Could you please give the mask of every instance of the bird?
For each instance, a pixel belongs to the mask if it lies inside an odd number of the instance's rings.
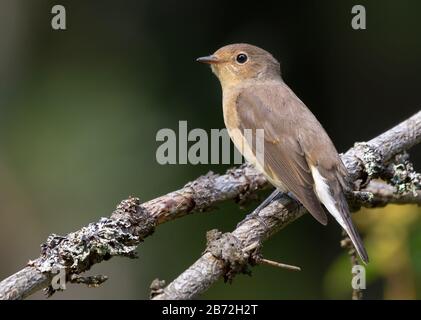
[[[315,219],[323,225],[327,225],[327,217],[323,205],[346,232],[362,261],[367,264],[369,259],[361,238],[353,224],[345,195],[349,183],[348,173],[333,143],[325,130],[315,116],[282,79],[280,64],[269,52],[251,44],[239,43],[224,46],[210,55],[198,58],[196,61],[210,65],[213,73],[217,76],[222,88],[222,93],[224,122],[231,140],[247,161],[255,166],[276,189],[257,209],[264,207],[281,194],[287,193],[300,202]],[[258,129],[263,131],[262,147],[260,148],[245,135],[246,131],[251,133],[253,140],[257,137]]]

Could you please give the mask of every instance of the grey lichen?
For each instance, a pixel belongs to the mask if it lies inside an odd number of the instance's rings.
[[[375,178],[380,178],[394,186],[396,189],[396,194],[405,194],[410,192],[415,196],[417,195],[417,191],[421,189],[421,175],[414,170],[413,165],[409,160],[409,155],[406,151],[395,156],[386,164],[382,164],[382,156],[378,151],[367,143],[355,143],[355,149],[358,150],[357,155],[361,162],[368,177],[363,185],[365,185],[371,180]]]
[[[358,142],[354,144],[354,148],[357,152],[356,153],[361,162],[363,166],[365,171],[369,178],[377,177],[384,169],[382,162],[382,157],[377,150],[365,142]]]
[[[101,218],[98,222],[92,223],[76,232],[71,233],[64,237],[54,234],[50,235],[45,243],[41,247],[41,258],[37,261],[36,266],[41,272],[49,272],[54,268],[65,268],[72,272],[78,273],[80,269],[87,270],[94,260],[106,260],[113,256],[119,255],[124,256],[134,257],[138,237],[126,232],[129,225],[126,220],[114,220],[107,218]]]
[[[410,192],[415,196],[417,195],[417,191],[421,189],[421,174],[417,173],[414,169],[413,164],[409,160],[409,154],[405,152],[396,156],[395,157],[393,163],[391,163],[391,171],[393,175],[390,179],[390,183],[396,188],[396,194],[404,194]]]
[[[137,258],[136,249],[137,245],[142,241],[144,237],[154,232],[154,222],[142,209],[138,198],[134,198],[130,198],[121,202],[110,218],[101,218],[98,222],[92,223],[76,232],[70,233],[65,236],[61,236],[54,234],[50,235],[45,243],[41,245],[41,256],[36,260],[29,263],[41,272],[53,274],[62,269],[66,271],[66,279],[71,280],[73,275],[77,275],[90,269],[92,265],[108,259],[114,256],[123,256],[131,258]],[[106,280],[102,277],[96,276],[95,280]],[[54,293],[50,286],[47,292]],[[104,281],[95,281],[98,285]]]
[[[366,191],[353,191],[352,193],[348,194],[348,201],[349,207],[351,212],[355,212],[359,210],[363,204],[366,207],[371,207],[375,205],[376,204],[372,201],[374,200],[374,196],[372,192]]]

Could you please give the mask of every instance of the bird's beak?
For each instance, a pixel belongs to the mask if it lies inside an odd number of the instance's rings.
[[[198,62],[209,64],[216,64],[220,62],[220,61],[217,57],[213,55],[209,55],[209,56],[200,57],[195,60]]]

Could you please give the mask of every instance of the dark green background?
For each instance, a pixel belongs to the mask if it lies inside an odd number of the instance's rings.
[[[356,142],[370,139],[419,110],[421,73],[421,2],[414,1],[257,1],[253,3],[244,1],[32,1],[0,0],[0,279],[18,270],[39,253],[39,246],[51,232],[65,234],[109,214],[120,200],[134,194],[145,201],[182,187],[185,183],[211,170],[222,174],[229,166],[203,165],[157,165],[155,133],[162,128],[178,128],[178,120],[187,120],[190,128],[223,128],[220,85],[208,68],[194,62],[196,57],[211,53],[223,45],[238,42],[247,42],[263,47],[280,59],[285,80],[317,116],[340,151],[344,151]],[[254,268],[252,277],[238,276],[230,286],[219,281],[202,298],[256,298],[278,299],[349,298],[351,273],[347,262],[339,270],[339,280],[329,275],[333,266],[346,258],[339,246],[340,230],[336,222],[323,227],[307,215],[265,243],[264,254],[268,258],[302,266],[303,272],[295,273],[264,266]],[[196,260],[204,249],[206,231],[215,228],[229,232],[257,203],[243,210],[233,203],[224,203],[211,213],[197,214],[163,225],[139,247],[139,260],[116,258],[93,268],[92,274],[104,273],[111,279],[97,290],[71,285],[68,291],[56,294],[55,298],[147,298],[149,284],[156,277],[170,281]],[[420,298],[421,286],[421,263],[419,234],[421,226],[418,218],[410,231],[410,259],[405,265],[412,270],[415,291],[409,296],[397,290],[394,297]],[[67,10],[67,31],[53,31],[50,25],[52,4],[63,4]],[[361,3],[367,8],[367,30],[356,31],[351,28],[351,7]],[[367,297],[384,299],[385,276],[373,269],[374,278],[368,284]],[[411,151],[415,164],[421,164],[419,147]]]

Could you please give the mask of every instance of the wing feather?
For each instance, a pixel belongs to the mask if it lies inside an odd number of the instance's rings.
[[[268,177],[275,186],[281,189],[283,185],[300,201],[317,220],[323,224],[327,224],[327,217],[314,191],[314,181],[306,158],[306,154],[300,142],[300,119],[306,115],[293,116],[292,112],[306,112],[301,106],[299,100],[292,100],[289,91],[279,85],[273,86],[262,86],[251,90],[245,89],[238,96],[236,102],[237,113],[239,118],[239,130],[250,129],[252,133],[257,129],[264,129],[264,162],[263,167]],[[255,155],[255,145],[252,151]]]
[[[368,257],[358,233],[353,226],[348,207],[343,191],[347,186],[347,171],[340,158],[332,142],[323,128],[311,112],[291,90],[283,82],[277,82],[270,84],[257,85],[250,88],[243,88],[237,97],[235,106],[240,130],[251,129],[254,142],[256,129],[264,129],[264,162],[260,164],[269,180],[279,189],[288,189],[306,208],[321,224],[327,224],[327,217],[321,205],[321,201],[349,235],[363,261],[368,263]],[[256,156],[256,148],[253,144],[250,149]]]

